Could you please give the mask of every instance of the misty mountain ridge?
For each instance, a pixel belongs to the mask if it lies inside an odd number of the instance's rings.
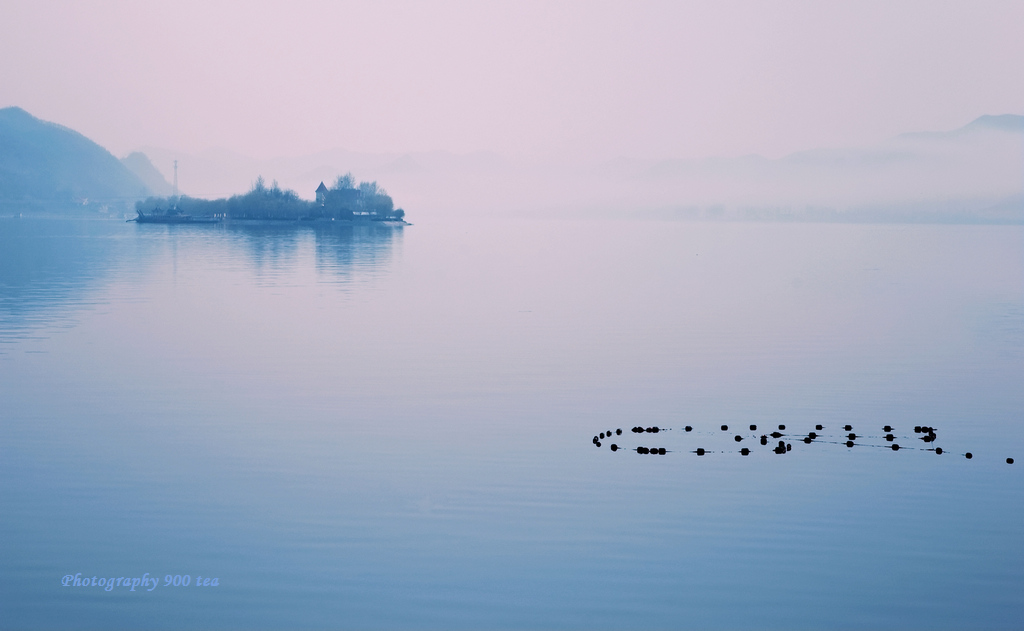
[[[55,123],[40,120],[19,107],[0,108],[0,203],[33,206],[56,207],[74,205],[102,208],[129,207],[137,200],[150,194],[150,190],[140,178],[107,150],[76,131]]]
[[[877,144],[864,147],[826,147],[802,150],[774,159],[752,154],[735,157],[716,157],[639,161],[649,173],[662,175],[673,170],[673,166],[685,169],[712,169],[726,167],[751,168],[766,168],[772,165],[804,165],[829,166],[884,165],[909,161],[921,157],[922,147],[926,146],[933,151],[941,147],[956,150],[973,141],[990,141],[993,134],[1012,147],[1024,141],[1024,116],[1014,115],[984,115],[964,126],[951,131],[937,132],[911,132],[902,134]],[[633,162],[627,159],[619,159],[626,162]]]
[[[904,216],[926,221],[929,207],[935,210],[934,219],[1024,222],[1024,124],[1024,115],[983,116],[953,131],[907,133],[870,146],[810,149],[774,159],[759,156],[651,161],[619,161],[598,171],[604,180],[628,180],[635,198],[647,209],[665,213],[684,207],[689,214],[742,217],[770,214],[853,216],[859,213],[878,218]],[[604,193],[615,196],[616,186],[608,186]]]
[[[970,123],[954,130],[942,132],[912,132],[901,134],[896,139],[949,139],[980,132],[1003,132],[1024,134],[1024,116],[1012,114],[1005,114],[1001,115],[982,115]]]
[[[121,159],[122,163],[145,184],[153,196],[168,196],[173,194],[173,187],[153,165],[149,158],[144,153],[136,151]]]

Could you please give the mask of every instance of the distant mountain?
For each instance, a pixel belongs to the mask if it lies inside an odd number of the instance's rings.
[[[906,133],[881,142],[854,147],[820,148],[797,152],[775,159],[752,156],[689,160],[638,161],[620,160],[608,163],[595,170],[594,207],[631,204],[637,207],[664,210],[667,215],[679,208],[696,217],[772,218],[776,217],[892,221],[964,221],[1024,223],[1024,115],[985,115],[951,131]]]
[[[994,129],[1002,131],[1008,131],[1020,133],[1024,132],[1024,116],[1008,114],[1002,115],[983,115],[962,129],[978,128],[989,129]]]
[[[981,116],[965,126],[950,131],[940,132],[915,132],[902,134],[896,139],[932,139],[936,140],[949,139],[955,139],[981,133],[992,133],[990,132],[1024,134],[1024,116],[1011,114],[1002,115],[985,115]]]
[[[122,163],[146,185],[153,195],[160,196],[168,196],[173,194],[173,187],[155,167],[150,160],[144,153],[136,151],[121,159]]]
[[[150,194],[150,188],[124,164],[105,149],[77,132],[57,124],[40,120],[18,107],[0,108],[0,203],[93,204],[125,206]]]

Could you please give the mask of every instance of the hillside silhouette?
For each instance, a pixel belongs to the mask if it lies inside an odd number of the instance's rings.
[[[57,124],[41,120],[18,107],[0,108],[0,205],[41,205],[49,207],[67,205],[107,205],[113,207],[130,207],[137,200],[154,192],[129,168],[104,148],[75,131]]]

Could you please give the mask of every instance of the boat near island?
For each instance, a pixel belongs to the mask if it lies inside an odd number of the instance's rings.
[[[170,224],[205,224],[220,223],[222,218],[205,216],[195,217],[175,209],[163,212],[155,211],[147,215],[140,210],[137,210],[137,217],[127,220],[128,222],[145,223]]]
[[[182,198],[178,192],[178,176],[177,171],[178,161],[174,160],[173,196],[166,201],[170,207],[166,210],[156,207],[149,214],[145,214],[140,207],[136,204],[137,217],[127,220],[128,222],[162,224],[209,224],[220,223],[222,219],[216,216],[195,216],[185,213],[177,207]]]

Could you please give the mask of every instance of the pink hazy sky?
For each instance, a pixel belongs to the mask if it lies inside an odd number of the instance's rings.
[[[905,131],[953,129],[983,114],[1024,113],[1024,2],[861,1],[857,2],[364,2],[6,2],[0,11],[0,106],[15,105],[86,134],[118,155],[149,145],[191,152],[220,147],[256,157],[293,156],[337,147],[357,151],[494,151],[512,155],[559,158],[656,158],[759,153],[771,157],[806,148],[874,142]]]

